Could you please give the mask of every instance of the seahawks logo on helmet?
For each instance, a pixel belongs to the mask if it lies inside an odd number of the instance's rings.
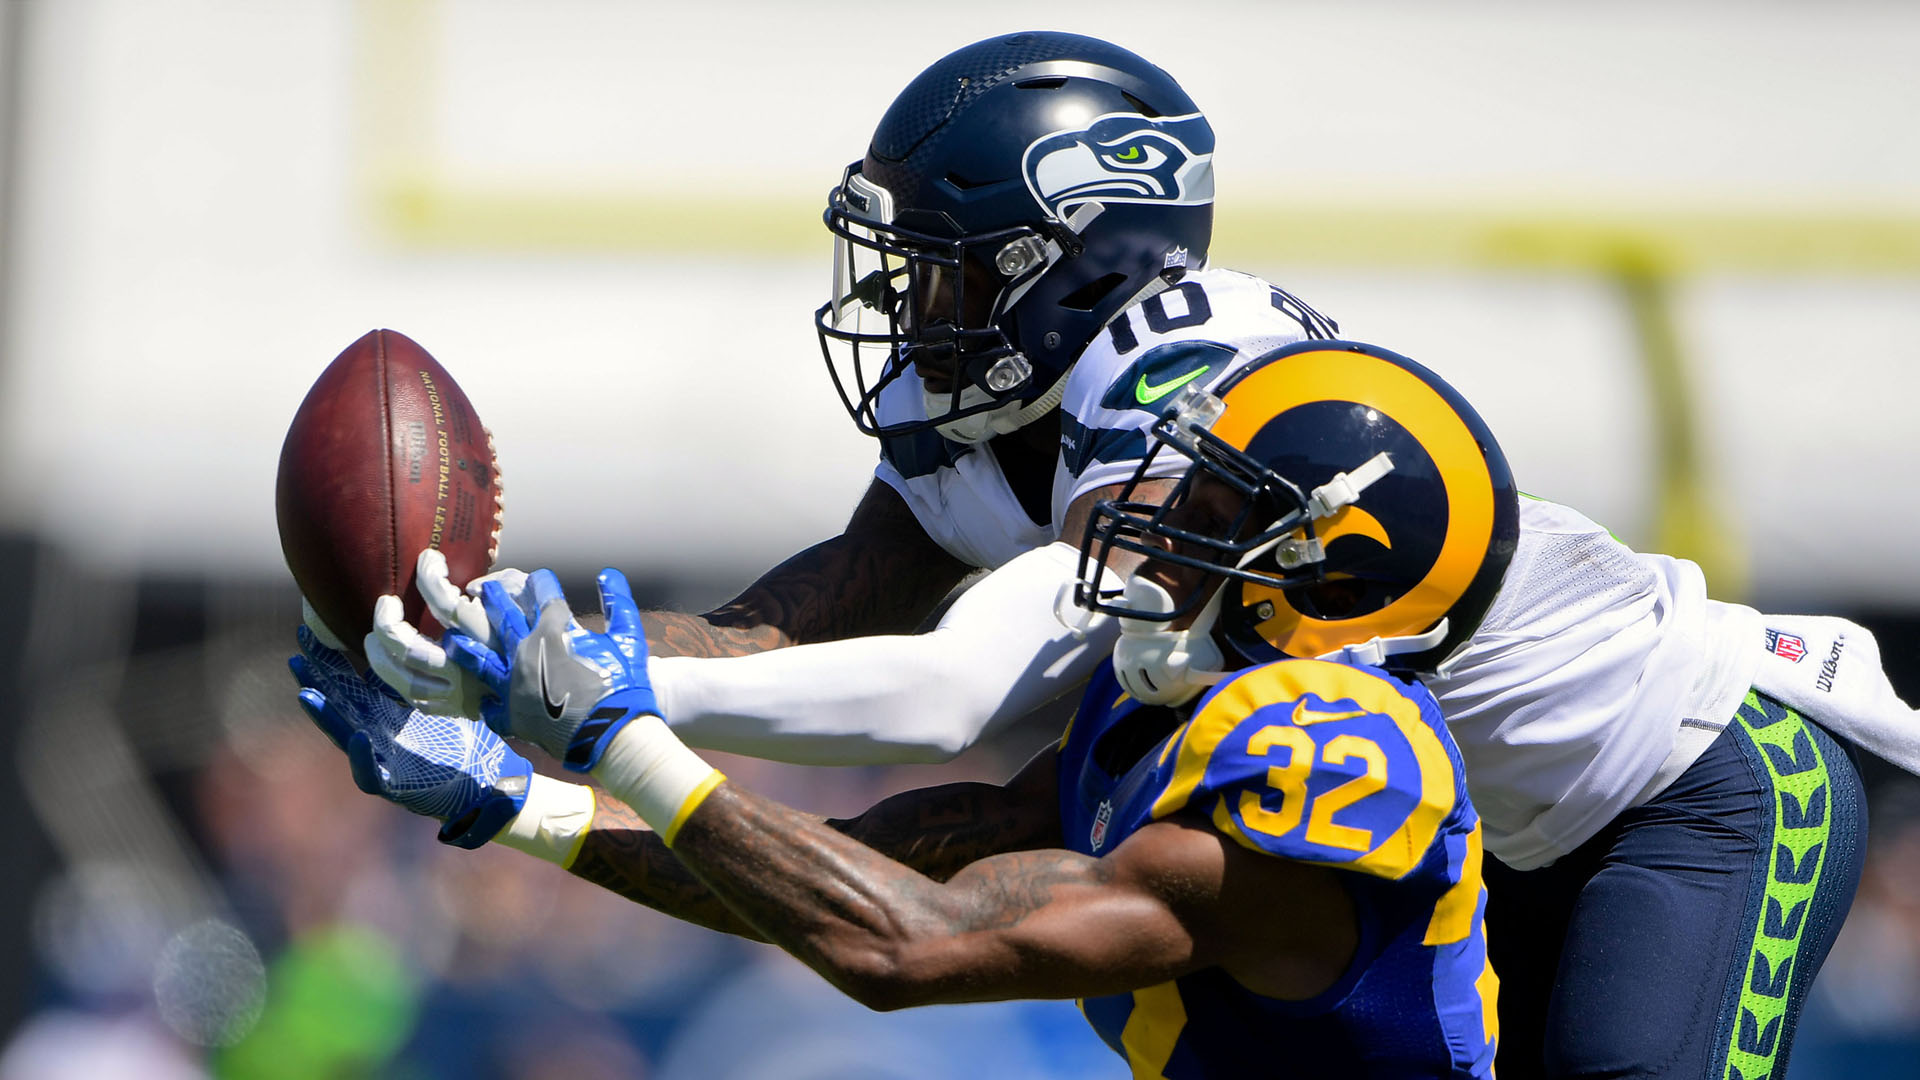
[[[1023,156],[1023,170],[1029,190],[1052,217],[1063,220],[1074,207],[1088,202],[1204,205],[1212,203],[1214,192],[1211,164],[1213,136],[1202,114],[1154,118],[1135,113],[1116,113],[1100,116],[1084,127],[1052,133],[1030,143]]]

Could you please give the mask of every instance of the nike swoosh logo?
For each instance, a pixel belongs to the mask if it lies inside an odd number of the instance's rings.
[[[1167,382],[1151,386],[1143,373],[1136,386],[1136,400],[1141,405],[1151,404],[1210,370],[1209,364]]]
[[[546,641],[541,641],[537,663],[543,704],[549,717],[555,720],[561,719],[571,694],[563,694],[557,703],[554,699],[549,688],[547,676],[546,651]]]
[[[1365,710],[1324,711],[1310,708],[1303,699],[1296,702],[1292,715],[1294,725],[1301,726],[1356,718],[1371,715]]]

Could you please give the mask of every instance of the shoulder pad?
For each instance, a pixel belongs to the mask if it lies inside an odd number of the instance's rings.
[[[1100,400],[1102,408],[1114,410],[1140,409],[1158,417],[1173,393],[1188,384],[1204,378],[1206,386],[1226,372],[1238,353],[1232,346],[1208,340],[1189,340],[1164,343],[1145,350],[1123,367],[1110,381]]]
[[[1303,304],[1260,279],[1224,269],[1207,269],[1123,310],[1089,343],[1068,373],[1062,399],[1062,461],[1073,483],[1065,498],[1066,506],[1090,489],[1124,480],[1149,449],[1147,431],[1180,390],[1188,385],[1215,386],[1244,364],[1273,349],[1313,337],[1321,323],[1302,319]]]
[[[1155,820],[1190,808],[1209,815],[1214,825],[1245,847],[1282,857],[1334,865],[1397,880],[1420,866],[1459,799],[1455,759],[1431,695],[1419,686],[1346,663],[1290,659],[1242,671],[1210,692],[1180,734],[1172,767],[1151,812]]]

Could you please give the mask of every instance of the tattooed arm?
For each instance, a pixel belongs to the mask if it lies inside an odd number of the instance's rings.
[[[663,714],[687,745],[803,764],[858,764],[944,761],[1015,723],[1050,701],[1075,690],[1115,645],[1119,626],[1105,615],[1077,621],[1060,617],[1079,575],[1080,551],[1069,543],[1054,543],[1014,556],[968,588],[928,633],[865,636],[734,657],[653,657],[648,674]],[[1103,488],[1075,502],[1067,528],[1083,527],[1094,498],[1114,493]],[[1140,556],[1116,550],[1114,573],[1125,573]],[[1146,497],[1159,497],[1164,482],[1153,483]]]
[[[858,1001],[878,1010],[938,1002],[1102,995],[1148,986],[1215,964],[1255,991],[1282,998],[1307,998],[1331,986],[1350,961],[1358,938],[1351,905],[1334,872],[1251,852],[1209,828],[1179,819],[1151,823],[1101,860],[1046,846],[1060,844],[1053,754],[1047,751],[1004,788],[961,783],[897,795],[850,821],[822,821],[722,782],[687,818],[671,851],[627,809],[607,801],[572,872],[642,903],[701,925],[780,945]]]
[[[675,839],[674,855],[748,924],[870,1008],[887,1009],[940,1002],[1097,996],[1148,987],[1204,967],[1220,966],[1245,985],[1271,996],[1301,1000],[1329,988],[1350,962],[1357,939],[1351,904],[1332,871],[1255,853],[1200,823],[1176,818],[1149,824],[1099,859],[1057,849],[998,854],[969,864],[943,883],[772,801],[723,782],[690,814]]]
[[[738,656],[798,644],[856,636],[912,632],[970,569],[937,545],[923,530],[900,495],[883,482],[875,479],[841,535],[804,550],[769,571],[737,598],[703,615],[666,612],[646,612],[642,619],[652,653],[659,656]]]
[[[1051,750],[1041,753],[1007,784],[956,783],[905,792],[888,798],[852,819],[830,820],[800,815],[850,838],[933,879],[945,881],[969,863],[994,854],[1059,845],[1054,755]],[[763,941],[767,939],[725,905],[645,825],[631,809],[598,792],[592,826],[569,870],[574,874],[629,899],[705,927]]]

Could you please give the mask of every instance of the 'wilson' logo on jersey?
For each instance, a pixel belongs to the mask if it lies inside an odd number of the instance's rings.
[[[1086,203],[1155,203],[1198,206],[1212,203],[1214,194],[1211,160],[1214,142],[1210,127],[1200,114],[1169,118],[1151,118],[1135,113],[1101,115],[1085,127],[1054,132],[1029,144],[1023,156],[1023,173],[1032,196],[1054,217],[1063,220],[1074,207]]]
[[[1845,644],[1844,635],[1836,638],[1826,659],[1822,662],[1819,674],[1816,678],[1816,688],[1823,692],[1831,693],[1837,676],[1839,663]]]

